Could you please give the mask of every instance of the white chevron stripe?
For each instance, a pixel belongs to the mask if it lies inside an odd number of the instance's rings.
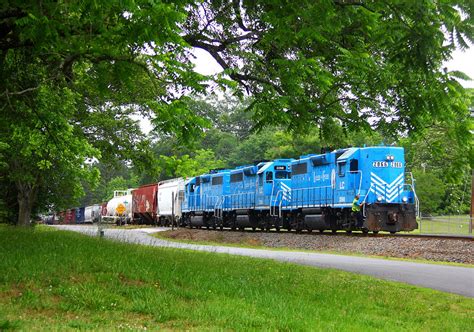
[[[399,193],[398,192],[394,193],[396,194],[395,196],[388,198],[390,197],[386,197],[385,201],[386,200],[389,204],[390,203],[395,200],[395,198],[399,196]],[[371,188],[370,191],[377,195],[377,194],[376,190],[373,189],[375,188]],[[383,197],[384,197],[384,194],[382,194],[378,193]]]
[[[389,184],[385,181],[383,180],[378,176],[372,172],[371,173],[371,177],[372,181],[380,183],[381,185],[385,185],[390,188],[397,182],[401,179],[403,178],[403,173],[401,174],[394,180]]]
[[[403,185],[404,179],[404,174],[402,173],[395,179],[389,184],[371,171],[371,186],[370,191],[377,195],[382,196],[386,201],[390,203],[394,201],[400,194],[402,190],[401,186]]]
[[[280,182],[280,184],[282,192],[282,199],[287,201],[291,201],[291,188],[289,186],[282,182]]]
[[[377,183],[375,187],[379,189],[388,195],[392,195],[395,192],[399,191],[401,186],[403,182],[401,179],[398,183],[394,184],[394,186],[390,189],[387,188],[389,187],[379,186],[378,187]]]

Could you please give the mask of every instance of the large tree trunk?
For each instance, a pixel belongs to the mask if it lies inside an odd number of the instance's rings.
[[[31,226],[31,213],[34,202],[36,198],[35,186],[27,183],[17,182],[18,195],[17,198],[19,205],[19,209],[17,225],[22,226]]]

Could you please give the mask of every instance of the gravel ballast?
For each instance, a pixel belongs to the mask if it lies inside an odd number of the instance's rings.
[[[232,244],[238,244],[248,246],[260,246],[274,248],[300,249],[348,254],[358,254],[402,258],[461,263],[468,264],[474,264],[474,241],[467,239],[445,239],[412,237],[362,236],[340,234],[336,235],[328,234],[305,234],[266,232],[240,232],[191,229],[179,229],[172,231],[161,232],[160,237],[179,240],[202,241]]]

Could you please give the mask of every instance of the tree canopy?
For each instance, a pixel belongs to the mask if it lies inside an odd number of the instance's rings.
[[[256,129],[271,125],[289,129],[296,134],[308,133],[308,124],[316,126],[322,139],[328,139],[335,128],[350,132],[375,129],[386,135],[420,133],[432,126],[464,123],[468,114],[466,93],[457,80],[466,78],[462,73],[443,70],[442,64],[456,47],[465,47],[473,39],[472,4],[470,0],[418,1],[348,1],[344,0],[292,1],[205,0],[157,1],[32,1],[6,0],[0,6],[0,115],[0,158],[2,191],[1,202],[21,224],[29,224],[31,210],[65,206],[83,193],[83,185],[96,185],[99,173],[93,162],[113,163],[120,160],[133,163],[142,168],[153,167],[154,162],[149,139],[144,137],[132,115],[149,116],[161,136],[172,135],[182,142],[196,137],[211,121],[189,105],[193,95],[204,94],[211,81],[239,96],[251,95],[250,109]],[[206,50],[225,70],[212,78],[199,75],[192,68],[192,47]],[[452,139],[457,143],[469,140],[468,127],[458,125]],[[233,138],[219,130],[223,152]],[[227,129],[249,136],[245,125]],[[184,171],[190,160],[181,159]],[[287,139],[283,132],[279,141],[282,145]]]

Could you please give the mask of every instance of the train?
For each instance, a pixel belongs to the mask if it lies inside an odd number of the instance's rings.
[[[231,169],[216,169],[200,175],[184,179],[180,178],[162,181],[117,194],[107,205],[102,217],[113,221],[122,220],[132,223],[142,224],[168,225],[175,223],[180,226],[193,228],[270,230],[321,231],[336,231],[389,232],[411,231],[418,228],[419,203],[415,189],[415,178],[405,170],[404,148],[391,146],[373,146],[339,149],[318,154],[303,155],[296,159],[291,158],[260,161]],[[355,196],[363,216],[363,224],[358,224],[356,214],[352,209]],[[124,209],[117,209],[121,204]]]

